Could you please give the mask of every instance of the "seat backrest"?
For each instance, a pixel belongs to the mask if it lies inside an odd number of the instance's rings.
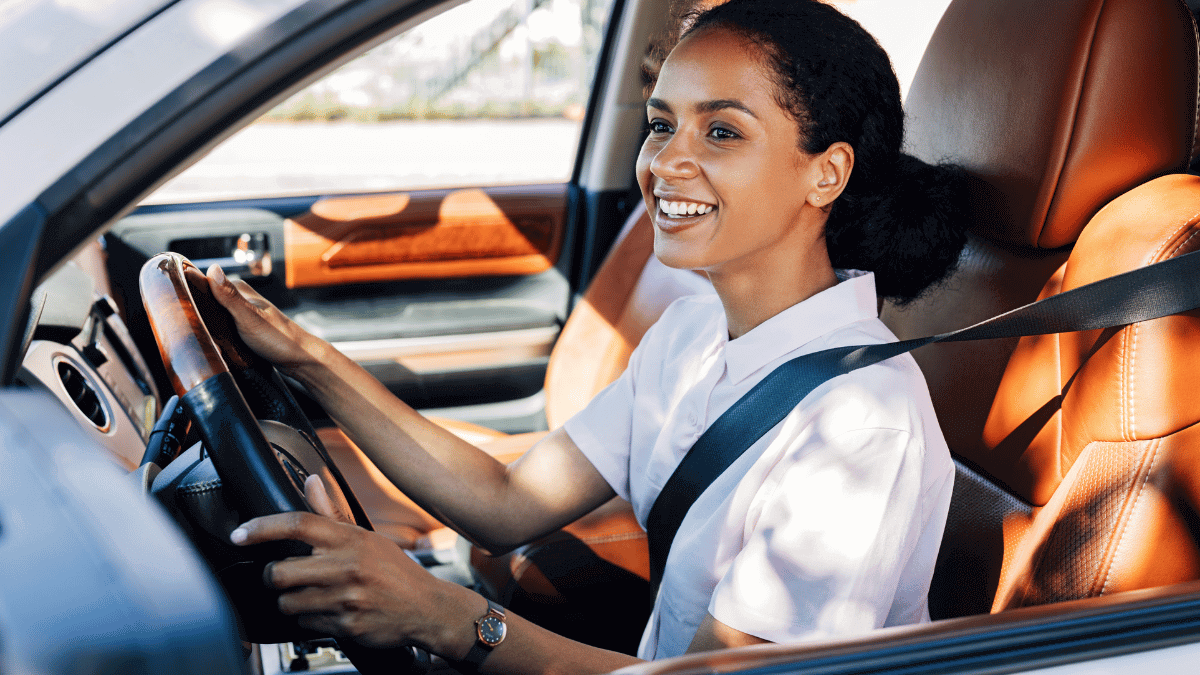
[[[554,429],[584,407],[597,393],[620,375],[641,338],[672,301],[687,295],[714,292],[707,278],[690,271],[667,268],[653,254],[653,229],[644,204],[639,201],[581,300],[572,310],[551,355],[546,377],[546,411],[549,428]]]
[[[1011,545],[992,607],[993,611],[1200,579],[1200,544],[1195,527],[1200,520],[1200,402],[1194,394],[1200,387],[1200,310],[1105,331],[1090,331],[1023,339],[1011,357],[983,433],[991,466],[1004,466],[1007,484],[1040,507],[1032,518],[1010,521]],[[1042,294],[1049,295],[1200,249],[1200,177],[1170,174],[1129,191],[1102,209],[1085,228],[1066,263],[1053,277]]]
[[[1190,154],[1196,119],[1196,35],[1189,12],[1180,0],[957,0],[949,6],[930,43],[906,102],[908,151],[928,161],[953,161],[968,171],[972,207],[968,245],[952,278],[906,308],[886,304],[881,316],[901,339],[947,331],[997,314],[1056,291],[1056,269],[1093,269],[1083,256],[1106,255],[1082,244],[1086,224],[1106,203],[1153,178],[1182,170]],[[926,376],[942,427],[959,468],[950,517],[930,601],[934,616],[951,616],[995,609],[1071,596],[1026,594],[1021,601],[994,598],[1004,568],[1006,598],[1016,579],[1039,577],[1025,586],[1041,584],[1048,568],[1028,569],[1029,562],[1015,563],[1020,540],[1033,541],[1045,517],[1063,523],[1070,519],[1047,511],[1068,473],[1088,471],[1077,462],[1085,445],[1062,451],[1054,463],[1032,459],[1055,454],[1032,452],[1033,439],[1056,428],[1073,428],[1058,409],[1056,385],[1071,359],[1027,358],[1015,340],[932,345],[914,353]],[[1163,213],[1150,229],[1159,234],[1184,223],[1181,215]],[[1135,223],[1100,226],[1136,239],[1143,230]],[[1054,567],[1079,575],[1067,546]],[[1122,396],[1120,389],[1089,385],[1088,396]],[[1110,207],[1103,218],[1127,218],[1126,209]],[[1125,476],[1135,467],[1127,463],[1118,468],[1103,466]],[[1079,273],[1066,271],[1063,278],[1075,285]],[[1073,385],[1079,397],[1084,389],[1078,377]],[[1121,441],[1101,434],[1094,441]],[[1078,516],[1094,520],[1092,509]]]

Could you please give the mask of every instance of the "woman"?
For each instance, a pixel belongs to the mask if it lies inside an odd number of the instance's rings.
[[[837,346],[895,340],[877,318],[876,278],[881,295],[908,300],[946,273],[964,243],[954,225],[956,174],[901,156],[902,116],[898,86],[884,51],[854,22],[817,0],[735,0],[699,15],[664,63],[646,106],[650,131],[638,160],[637,177],[655,226],[655,254],[668,265],[705,271],[718,294],[675,302],[639,344],[625,373],[586,408],[508,468],[422,418],[328,344],[304,332],[244,285],[231,285],[215,267],[210,281],[249,344],[306,386],[397,487],[444,522],[491,551],[508,549],[556,529],[618,494],[631,500],[641,521],[681,457],[709,423],[777,365],[800,354]],[[790,641],[929,619],[925,599],[949,502],[953,469],[918,368],[909,357],[900,357],[826,382],[734,463],[696,502],[675,539],[660,592],[638,655],[645,659],[768,641]],[[568,641],[509,614],[501,618],[473,591],[431,578],[385,538],[309,513],[252,519],[231,535],[239,545],[289,537],[313,544],[313,556],[274,563],[266,576],[281,591],[280,608],[308,626],[370,645],[413,644],[491,672],[603,672],[634,662],[630,657]],[[319,481],[309,481],[309,498],[318,512],[332,515]],[[493,646],[487,630],[504,621],[508,632]],[[871,272],[837,276],[836,267]]]

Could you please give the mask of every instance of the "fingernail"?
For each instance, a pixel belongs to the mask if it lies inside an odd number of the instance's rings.
[[[231,532],[230,537],[230,541],[235,544],[240,544],[246,541],[248,537],[248,532],[245,528],[239,527]]]
[[[215,264],[210,268],[213,274],[214,279],[220,284],[226,283],[226,277],[222,269],[219,265]]]

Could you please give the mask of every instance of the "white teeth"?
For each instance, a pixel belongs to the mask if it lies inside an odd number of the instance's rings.
[[[664,213],[671,216],[681,217],[689,215],[702,215],[712,212],[715,206],[691,202],[672,202],[659,199],[659,209]]]

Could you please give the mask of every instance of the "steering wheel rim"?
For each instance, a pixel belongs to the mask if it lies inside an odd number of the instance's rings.
[[[214,437],[205,439],[218,473],[250,517],[290,511],[310,510],[303,496],[303,478],[312,473],[321,473],[331,498],[352,514],[359,525],[371,530],[370,522],[325,451],[308,418],[282,382],[274,366],[248,348],[239,338],[230,316],[211,295],[206,277],[193,263],[177,253],[163,253],[152,258],[143,266],[139,280],[149,321],[174,388],[188,408],[201,433]],[[255,421],[265,417],[292,427],[314,446],[320,466],[312,466],[314,457],[306,457],[307,465],[269,442]]]
[[[212,466],[233,500],[246,510],[239,515],[252,517],[290,511],[311,511],[303,495],[303,478],[297,475],[296,458],[268,437],[279,439],[279,432],[267,433],[258,423],[266,403],[278,404],[267,416],[302,439],[289,445],[294,448],[306,441],[314,452],[305,455],[317,468],[335,505],[339,500],[362,528],[373,529],[367,515],[329,456],[311,424],[274,366],[251,350],[240,338],[229,314],[213,297],[206,277],[193,263],[177,253],[165,253],[152,257],[141,269],[139,282],[148,318],[172,383],[209,450]],[[258,618],[268,617],[290,626],[257,642],[277,642],[315,637],[278,613],[277,606],[265,610],[261,572],[264,562],[288,555],[308,554],[309,547],[298,542],[252,545],[240,561],[225,569],[242,569],[231,576],[243,586],[258,584],[248,610]],[[339,639],[339,645],[361,673],[422,672],[427,661],[409,647],[374,649]],[[242,554],[229,543],[226,531],[222,548]],[[314,474],[313,467],[305,464],[302,470]],[[248,389],[256,399],[246,399]]]

